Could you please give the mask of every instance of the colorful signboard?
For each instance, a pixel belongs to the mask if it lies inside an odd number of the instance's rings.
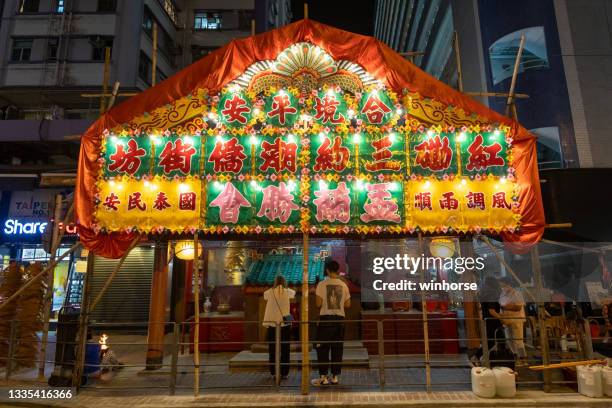
[[[307,230],[313,233],[397,233],[421,230],[429,232],[513,231],[519,227],[520,218],[516,211],[515,181],[508,127],[489,125],[458,128],[437,126],[425,127],[411,118],[409,106],[395,94],[379,86],[354,95],[335,87],[322,87],[305,96],[293,88],[267,90],[258,95],[233,85],[208,99],[210,109],[200,130],[177,134],[169,131],[147,132],[131,129],[103,135],[99,162],[101,170],[97,185],[96,228],[107,231],[182,232],[201,230],[210,233],[290,233]]]

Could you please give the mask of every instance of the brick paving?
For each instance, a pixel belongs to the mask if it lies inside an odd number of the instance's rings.
[[[425,392],[344,392],[326,388],[324,392],[317,392],[304,396],[297,393],[289,393],[281,391],[272,393],[203,393],[197,398],[192,395],[167,396],[163,395],[124,395],[116,390],[111,393],[107,390],[85,390],[72,400],[56,401],[31,401],[28,405],[39,406],[75,408],[80,407],[120,407],[141,408],[174,407],[208,407],[212,408],[223,407],[286,407],[290,406],[303,407],[374,407],[378,406],[409,407],[498,407],[611,407],[612,402],[611,398],[593,399],[574,394],[560,393],[546,394],[540,391],[522,391],[513,399],[482,399],[467,391],[426,393]]]

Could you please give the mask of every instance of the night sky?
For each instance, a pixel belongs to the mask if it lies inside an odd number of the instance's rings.
[[[376,0],[308,0],[309,10],[309,18],[325,24],[331,25],[344,30],[366,35],[372,35],[374,22],[374,13]],[[303,18],[303,8],[304,0],[292,0],[292,4],[293,22]]]

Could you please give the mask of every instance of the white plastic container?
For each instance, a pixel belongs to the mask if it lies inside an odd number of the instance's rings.
[[[604,395],[611,397],[612,397],[612,367],[606,366],[604,366],[601,371],[602,377],[603,389]]]
[[[495,376],[493,370],[483,367],[473,367],[471,371],[471,376],[472,390],[474,394],[480,397],[485,398],[494,398],[496,393]]]
[[[516,373],[511,368],[505,367],[494,367],[492,370],[494,374],[495,380],[496,395],[500,397],[507,398],[513,398],[516,394]]]
[[[577,366],[577,372],[578,392],[583,395],[594,398],[603,397],[602,368],[603,367],[599,365],[585,366]]]

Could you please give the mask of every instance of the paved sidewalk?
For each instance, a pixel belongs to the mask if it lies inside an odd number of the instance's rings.
[[[513,407],[612,407],[612,398],[591,399],[574,393],[546,393],[539,391],[523,391],[518,393],[516,398],[508,399],[482,399],[467,391],[455,392],[438,392],[429,394],[424,392],[340,392],[329,389],[306,396],[300,395],[294,392],[262,393],[211,393],[195,398],[189,395],[173,396],[150,395],[129,396],[115,389],[110,396],[108,391],[96,390],[86,390],[70,401],[53,401],[29,402],[27,406],[64,407],[128,407],[132,408],[203,407],[219,408],[244,407],[351,407],[378,407],[382,406],[403,407],[494,407],[498,408]],[[12,406],[8,404],[0,403],[0,406]]]

